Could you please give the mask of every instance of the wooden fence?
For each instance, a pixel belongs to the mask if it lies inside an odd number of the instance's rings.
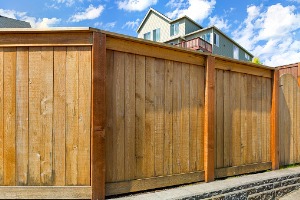
[[[300,122],[299,124],[300,116],[300,64],[293,64],[291,65],[279,67],[280,79],[279,100],[280,104],[279,115],[279,125],[280,151],[280,165],[288,165],[298,163],[300,163]]]
[[[54,198],[103,199],[108,196],[200,181],[212,181],[217,178],[271,169],[278,169],[280,165],[299,162],[298,144],[299,128],[295,109],[299,107],[299,92],[292,95],[290,88],[296,91],[296,84],[286,75],[279,76],[281,70],[217,56],[87,28],[81,29],[52,29],[46,30],[26,29],[22,30],[4,29],[0,32],[0,78],[0,118],[0,198]],[[287,130],[293,136],[286,136]]]

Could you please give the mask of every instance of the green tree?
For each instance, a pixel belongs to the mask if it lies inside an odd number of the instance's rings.
[[[254,57],[252,60],[253,63],[258,64],[262,64],[262,63],[258,57]]]

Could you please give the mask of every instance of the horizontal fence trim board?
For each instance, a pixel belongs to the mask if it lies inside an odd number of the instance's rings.
[[[231,71],[241,73],[249,74],[257,76],[260,76],[268,78],[272,78],[272,69],[258,68],[248,65],[244,64],[240,64],[222,60],[219,60],[216,58],[215,68],[217,69],[221,69],[227,71]]]
[[[128,193],[133,192],[152,189],[159,188],[176,185],[184,184],[202,181],[204,180],[204,171],[196,171],[198,172],[194,172],[182,174],[177,174],[165,176],[157,177],[127,181],[112,183],[106,183],[106,194],[107,196],[111,195]]]
[[[0,44],[0,47],[77,47],[92,46],[92,44],[68,44],[64,43],[62,44],[10,44],[6,45]]]
[[[237,175],[249,173],[261,171],[271,169],[272,165],[272,163],[270,162],[266,162],[264,163],[257,163],[246,165],[237,166],[224,168],[215,169],[215,174],[216,178],[220,178],[225,177]]]
[[[184,52],[178,51],[175,49],[168,49],[162,45],[159,45],[155,46],[150,43],[148,44],[139,43],[135,41],[129,41],[122,39],[113,38],[108,35],[107,38],[107,49],[118,51],[140,55],[145,55],[150,57],[161,58],[167,60],[171,60],[181,62],[198,65],[204,66],[205,59],[205,55],[197,54],[193,54],[190,52]]]
[[[12,46],[66,46],[70,45],[74,46],[91,45],[93,44],[92,35],[92,33],[71,33],[73,32],[65,33],[40,33],[24,34],[20,33],[10,34],[4,34],[0,32],[1,37],[0,38],[0,45],[1,47]]]
[[[92,190],[91,186],[0,186],[0,199],[91,199],[92,194]]]

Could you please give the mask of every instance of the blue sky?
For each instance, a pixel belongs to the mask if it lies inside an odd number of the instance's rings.
[[[89,0],[26,0],[0,0],[0,15],[22,20],[30,22],[32,26],[36,28],[55,27],[92,27],[137,37],[136,29],[144,17],[150,7],[151,7],[173,19],[182,15],[186,15],[193,19],[204,27],[214,25],[219,28],[230,37],[235,40],[254,55],[259,57],[264,64],[271,66],[275,66],[293,63],[300,62],[300,0],[198,0]]]

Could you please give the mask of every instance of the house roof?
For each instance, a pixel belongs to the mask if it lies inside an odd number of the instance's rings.
[[[173,20],[172,20],[166,16],[152,8],[150,8],[142,21],[137,30],[138,33],[148,17],[151,13],[152,12],[163,18],[164,20],[171,24],[172,23],[173,23],[184,18],[187,19],[197,26],[201,29],[204,27],[201,26],[196,22],[187,16],[186,15]]]
[[[152,8],[150,8],[142,21],[137,30],[138,33],[139,31],[144,23],[145,23],[146,20],[151,13],[152,12],[156,14],[161,17],[169,23],[172,21],[171,19],[159,12]]]
[[[0,28],[31,28],[31,27],[30,23],[23,21],[18,20],[6,17],[0,15]]]
[[[211,27],[207,27],[203,29],[192,32],[184,36],[184,37],[192,35],[209,29],[214,29],[216,30],[226,38],[231,41],[231,42],[235,44],[240,48],[246,52],[251,56],[254,57],[254,55],[240,45],[235,41],[228,36],[223,32],[221,30],[214,26],[209,26]]]

